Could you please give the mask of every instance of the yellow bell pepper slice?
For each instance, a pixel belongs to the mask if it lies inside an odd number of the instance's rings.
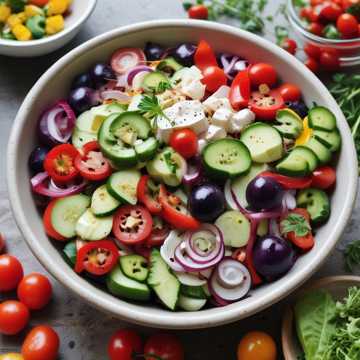
[[[299,137],[297,138],[295,142],[295,146],[303,145],[308,142],[308,140],[312,137],[313,131],[314,130],[310,128],[308,122],[308,117],[305,117],[303,121],[303,130]]]

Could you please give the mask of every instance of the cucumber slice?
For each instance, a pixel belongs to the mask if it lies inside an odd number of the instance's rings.
[[[181,284],[180,291],[181,294],[187,297],[199,299],[205,299],[209,298],[209,295],[205,289],[205,287],[203,286],[190,286]]]
[[[138,160],[142,162],[143,161],[147,161],[153,158],[157,150],[158,146],[158,141],[153,137],[151,137],[146,140],[140,144],[136,145],[135,146],[135,151],[138,157]]]
[[[329,132],[321,130],[314,130],[313,134],[314,138],[320,142],[328,148],[331,152],[335,152],[338,151],[341,145],[341,136],[338,130],[339,129],[336,129],[330,132]]]
[[[180,288],[180,283],[176,277],[170,272],[170,269],[161,256],[159,250],[153,249],[150,256],[150,272],[147,281],[149,285],[155,292],[164,305],[170,309],[175,310],[178,301]]]
[[[147,260],[143,257],[139,255],[126,255],[120,257],[119,262],[122,272],[128,277],[135,280],[140,282],[144,282],[148,275]]]
[[[292,155],[292,151],[288,156],[276,165],[276,170],[281,174],[289,176],[305,176],[310,173],[308,161],[303,157],[296,154]]]
[[[182,295],[183,294],[180,294],[178,302],[179,307],[186,311],[198,311],[205,306],[205,305],[207,301],[206,299],[196,299]]]
[[[321,106],[317,106],[315,107],[314,107],[310,110],[308,115],[309,127],[314,129],[317,130],[332,131],[336,129],[336,118],[334,114],[327,108]]]
[[[179,63],[172,57],[168,57],[161,61],[157,67],[157,70],[159,70],[171,75],[183,68],[183,66]]]
[[[296,139],[300,135],[303,130],[303,122],[299,115],[292,110],[287,108],[278,111],[276,117],[276,124],[274,127],[286,138],[292,139]]]
[[[244,215],[238,211],[233,210],[231,211],[227,211],[220,216],[215,222],[215,225],[222,231],[225,245],[237,248],[241,247],[246,245],[249,239],[250,235],[250,223],[248,219]]]
[[[92,213],[91,209],[87,209],[80,217],[77,222],[75,230],[77,235],[84,240],[94,241],[103,239],[107,237],[110,233],[112,229],[113,221],[113,216],[101,217],[97,217]]]
[[[145,77],[142,84],[143,89],[147,92],[162,92],[164,91],[159,91],[160,84],[163,83],[170,85],[169,82],[168,77],[163,73],[159,71],[155,71],[153,72],[149,72]]]
[[[108,179],[107,184],[107,189],[110,194],[118,200],[134,206],[137,202],[137,185],[140,179],[141,175],[139,171],[134,169],[130,169],[128,170],[124,170],[113,173]]]
[[[120,201],[115,198],[109,193],[105,184],[95,190],[92,196],[91,203],[91,209],[94,215],[99,217],[111,215],[120,205]]]
[[[77,252],[76,241],[71,241],[67,243],[63,249],[63,257],[68,264],[72,267],[75,265],[77,256]]]
[[[318,159],[320,164],[324,164],[328,163],[331,159],[332,153],[331,155],[331,151],[328,148],[315,138],[313,137],[314,138],[310,138],[310,139],[304,146],[312,150],[315,154]]]
[[[97,135],[94,133],[87,132],[83,131],[81,131],[76,127],[75,127],[72,134],[72,144],[77,148],[82,148],[86,143],[97,140]]]
[[[76,194],[78,195],[73,195],[56,200],[56,202],[51,213],[51,223],[55,230],[61,235],[67,238],[71,238],[77,235],[75,229],[78,220],[90,205],[90,199],[88,196],[81,194]]]
[[[316,169],[319,164],[319,162],[316,155],[311,149],[304,146],[296,146],[291,152],[291,156],[296,157],[296,156],[304,158],[307,162],[308,163],[309,171],[311,172]]]
[[[236,139],[228,138],[220,139],[210,143],[204,148],[202,155],[205,168],[209,175],[219,178],[226,178],[230,177],[232,178],[247,172],[250,168],[251,164],[251,157],[248,149],[242,142]]]
[[[330,215],[330,202],[327,194],[322,190],[313,188],[309,188],[300,191],[297,196],[297,206],[304,208],[309,212],[313,225],[320,225],[326,222]]]
[[[246,145],[250,152],[252,160],[255,162],[264,163],[269,163],[278,160],[282,157],[283,153],[283,147],[282,138],[279,132],[273,127],[267,124],[257,122],[247,127],[243,132],[240,138],[241,141]]]
[[[136,281],[125,276],[120,267],[121,266],[116,266],[108,275],[106,281],[107,287],[110,293],[121,298],[140,301],[147,301],[151,298],[151,293],[150,289],[146,284]]]

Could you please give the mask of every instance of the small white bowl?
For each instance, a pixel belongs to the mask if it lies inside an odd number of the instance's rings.
[[[80,30],[82,25],[83,25],[92,13],[98,0],[74,0],[71,5],[71,13],[65,17],[65,27],[61,32],[41,39],[26,41],[8,40],[0,37],[0,54],[3,55],[15,57],[34,57],[44,55],[52,52],[62,47],[76,36]]]

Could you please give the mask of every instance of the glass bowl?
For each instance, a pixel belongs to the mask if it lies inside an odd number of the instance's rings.
[[[360,37],[351,39],[330,39],[318,36],[310,32],[305,29],[303,20],[299,17],[298,10],[294,5],[295,0],[288,0],[287,5],[287,11],[288,19],[295,32],[305,43],[309,43],[313,45],[317,46],[323,49],[337,50],[340,57],[340,66],[343,67],[351,66],[360,65]]]

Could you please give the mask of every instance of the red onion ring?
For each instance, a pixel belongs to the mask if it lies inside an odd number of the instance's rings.
[[[183,177],[183,183],[186,185],[192,185],[196,183],[202,178],[203,174],[203,169],[201,160],[200,156],[196,156],[187,160],[187,171]]]
[[[126,80],[128,86],[132,86],[133,80],[136,75],[140,72],[146,71],[147,72],[153,72],[153,70],[151,67],[143,65],[138,65],[128,70],[125,76]]]
[[[131,101],[131,97],[125,93],[119,90],[113,89],[115,90],[106,90],[102,91],[100,95],[103,100],[116,100],[120,102],[121,103],[128,103]]]

